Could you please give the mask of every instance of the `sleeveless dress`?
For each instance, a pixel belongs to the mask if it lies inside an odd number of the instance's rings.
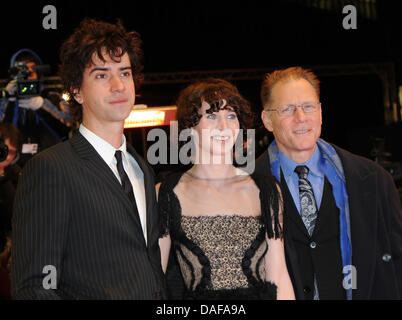
[[[158,204],[160,219],[161,237],[170,234],[173,250],[181,272],[185,288],[184,299],[264,299],[269,300],[276,299],[276,285],[265,280],[266,267],[265,256],[268,250],[266,238],[281,238],[281,230],[279,220],[279,199],[275,178],[261,177],[257,175],[243,175],[227,181],[223,181],[220,187],[224,191],[228,186],[241,189],[240,195],[228,199],[222,198],[210,191],[209,182],[205,180],[202,185],[196,178],[187,173],[174,173],[166,178],[159,188]],[[260,203],[250,205],[247,201],[248,187],[259,193]],[[175,189],[183,179],[186,180],[181,198],[176,194]],[[250,210],[246,216],[242,210]],[[197,189],[197,182],[201,187]]]

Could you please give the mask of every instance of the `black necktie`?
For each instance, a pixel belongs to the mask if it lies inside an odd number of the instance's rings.
[[[317,217],[317,209],[316,202],[311,184],[310,183],[307,178],[309,170],[308,166],[296,166],[295,171],[299,177],[299,193],[300,203],[301,217],[306,228],[310,236],[311,236],[314,230],[315,225]]]
[[[301,213],[301,217],[310,237],[314,230],[315,225],[317,217],[317,207],[315,198],[311,184],[307,178],[309,170],[308,166],[296,166],[295,171],[299,177],[299,193]],[[314,300],[319,300],[318,288],[316,275],[314,275]]]
[[[128,196],[133,203],[136,209],[136,203],[135,199],[132,185],[128,176],[124,169],[122,161],[122,152],[118,149],[115,153],[115,157],[117,161],[117,168],[119,176],[120,176],[122,187],[124,191]]]

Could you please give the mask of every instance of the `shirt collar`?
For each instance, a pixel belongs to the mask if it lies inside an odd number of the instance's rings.
[[[126,139],[124,135],[122,135],[122,143],[120,147],[116,149],[110,144],[106,141],[98,136],[87,128],[81,123],[79,129],[79,131],[88,141],[95,149],[105,162],[109,165],[113,163],[116,150],[121,150],[125,158],[126,156],[126,149],[127,151],[126,143]]]
[[[323,177],[324,175],[322,168],[322,160],[321,153],[318,147],[316,147],[314,152],[312,156],[304,163],[297,163],[285,155],[280,151],[278,153],[278,159],[283,173],[285,178],[287,178],[293,174],[296,166],[302,165],[306,165],[311,173],[317,176]]]

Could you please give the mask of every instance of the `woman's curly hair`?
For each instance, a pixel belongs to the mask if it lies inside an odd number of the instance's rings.
[[[142,72],[143,68],[142,62],[143,56],[143,52],[141,48],[142,41],[140,35],[134,31],[128,33],[119,19],[116,24],[99,21],[93,19],[85,18],[75,30],[73,34],[62,44],[60,51],[60,58],[59,73],[65,90],[70,96],[69,104],[71,113],[75,121],[82,121],[82,106],[74,98],[74,91],[79,90],[82,84],[84,71],[92,62],[93,54],[96,53],[100,60],[104,62],[106,61],[104,54],[111,58],[114,62],[119,62],[122,56],[127,53],[129,57],[136,89],[138,89],[143,80],[143,76]]]
[[[242,97],[237,88],[232,84],[226,80],[215,78],[208,79],[199,81],[190,85],[181,91],[176,103],[177,107],[177,116],[179,131],[196,126],[199,122],[201,118],[199,111],[203,101],[207,102],[211,107],[206,112],[208,113],[219,112],[219,110],[231,108],[236,114],[240,125],[240,129],[247,129],[251,128],[254,122],[254,114],[252,113],[250,104],[246,99]],[[223,103],[225,99],[226,104]]]

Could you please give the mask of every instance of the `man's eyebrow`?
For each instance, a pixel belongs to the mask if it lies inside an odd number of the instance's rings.
[[[102,67],[96,67],[94,68],[88,73],[91,74],[96,71],[108,71],[112,70],[110,68]],[[131,67],[130,66],[127,66],[119,68],[120,71],[128,70],[130,69],[131,71]]]
[[[91,74],[96,71],[109,71],[110,69],[111,68],[96,67],[94,68],[88,73]]]

